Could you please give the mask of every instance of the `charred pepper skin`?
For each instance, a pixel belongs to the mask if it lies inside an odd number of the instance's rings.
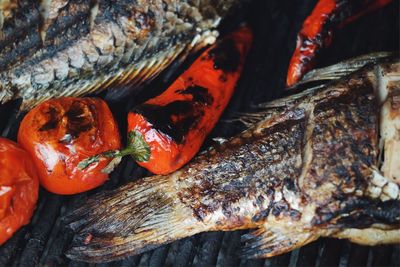
[[[0,246],[4,243],[22,226],[28,224],[35,208],[38,197],[39,185],[39,180],[36,168],[30,155],[16,143],[4,138],[0,138]]]
[[[118,128],[112,114],[107,105],[103,100],[95,98],[59,98],[46,101],[36,107],[27,114],[22,121],[18,134],[18,141],[32,156],[38,171],[41,185],[50,192],[64,195],[80,193],[94,188],[105,182],[108,178],[108,174],[102,171],[111,160],[107,159],[100,160],[84,170],[80,170],[77,166],[82,159],[109,150],[119,149],[121,145]]]
[[[334,32],[337,28],[341,27],[367,13],[383,7],[392,2],[392,0],[320,0],[310,15],[303,24],[302,28],[297,37],[297,43],[296,48],[290,62],[286,82],[289,87],[300,81],[304,74],[311,70],[314,66],[321,52],[331,44]]]
[[[168,174],[180,168],[191,159],[197,153],[206,137],[214,127],[230,99],[241,73],[246,56],[252,42],[252,31],[247,27],[242,27],[202,53],[189,69],[184,72],[164,93],[134,108],[128,115],[128,131],[139,131],[149,145],[151,153],[148,161],[137,162],[155,174]]]

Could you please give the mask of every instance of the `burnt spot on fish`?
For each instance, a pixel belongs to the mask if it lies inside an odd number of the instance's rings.
[[[4,34],[0,36],[0,71],[5,71],[11,67],[25,61],[27,66],[33,67],[39,62],[53,58],[58,52],[74,45],[79,38],[88,34],[89,32],[88,18],[90,14],[90,8],[89,1],[68,1],[57,13],[58,15],[53,19],[48,19],[43,17],[42,8],[38,1],[22,1],[21,7],[16,10],[15,18],[5,25]]]
[[[283,200],[281,200],[273,205],[271,213],[276,217],[278,217],[281,213],[285,213],[289,210],[289,206],[287,202]]]
[[[213,103],[213,97],[209,94],[207,89],[199,86],[191,86],[184,90],[178,90],[177,93],[186,95],[189,94],[194,98],[191,101],[187,100],[180,100],[172,102],[164,106],[153,105],[149,104],[143,104],[133,109],[133,112],[140,114],[146,118],[153,126],[156,129],[172,138],[176,143],[184,143],[184,136],[199,123],[204,114],[204,107]]]
[[[268,209],[263,210],[259,213],[255,215],[252,217],[252,221],[258,223],[256,222],[260,222],[266,219],[270,213],[271,208],[266,208]]]
[[[193,214],[197,219],[201,221],[205,219],[205,218],[209,213],[208,209],[205,205],[202,205],[198,206],[194,211],[193,209]],[[179,195],[181,193],[178,193],[178,197]]]
[[[283,182],[284,184],[287,189],[287,190],[291,191],[295,191],[296,189],[296,187],[294,181],[287,177],[283,180]]]
[[[369,216],[373,218],[375,222],[378,222],[392,224],[399,224],[400,222],[400,201],[398,200],[389,200],[391,201],[379,202],[371,208],[365,210],[365,213]]]
[[[319,225],[328,223],[332,223],[339,227],[362,228],[366,228],[375,223],[394,224],[400,224],[400,200],[395,200],[383,201],[364,198],[351,198],[341,203],[340,208],[341,209],[333,210],[326,207],[321,207],[317,209],[317,215],[312,222],[316,225]]]
[[[179,181],[183,186],[180,191],[179,196],[180,200],[188,206],[192,208],[194,216],[201,221],[208,215],[220,208],[225,216],[238,213],[235,209],[240,201],[251,200],[248,206],[244,207],[244,211],[250,209],[256,211],[251,218],[253,222],[261,221],[270,214],[278,215],[282,212],[287,213],[290,209],[290,205],[285,199],[275,200],[277,192],[282,192],[284,185],[282,177],[287,177],[291,180],[295,180],[301,173],[301,166],[296,163],[300,160],[303,143],[302,141],[305,128],[305,114],[297,120],[293,120],[284,123],[280,126],[273,127],[270,131],[261,132],[250,136],[245,133],[223,144],[223,149],[213,152],[213,157],[207,153],[197,158],[192,166],[197,166],[181,176],[186,178]],[[195,164],[198,160],[203,164]],[[218,164],[215,163],[218,158]]]
[[[361,75],[353,77],[347,84],[340,84],[335,88],[345,88],[349,90],[330,91],[326,96],[316,101],[313,111],[313,127],[310,140],[312,153],[313,156],[305,178],[307,182],[302,185],[310,200],[314,201],[321,206],[333,201],[332,196],[337,197],[337,202],[343,201],[341,199],[350,197],[355,194],[355,189],[364,190],[367,186],[367,178],[371,176],[370,166],[377,165],[377,127],[378,123],[377,112],[377,102],[374,97],[373,86],[367,77]]]
[[[289,215],[292,220],[296,221],[300,220],[301,216],[301,214],[298,210],[292,209],[289,210]]]
[[[217,46],[209,51],[209,58],[212,58],[214,62],[214,69],[220,69],[225,72],[235,72],[238,68],[240,64],[240,53],[237,48],[233,40],[231,39],[226,39],[217,44]]]

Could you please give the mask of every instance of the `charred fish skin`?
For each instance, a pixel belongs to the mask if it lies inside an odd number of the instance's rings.
[[[261,228],[243,238],[248,244],[244,251],[244,255],[250,257],[268,257],[287,252],[314,240],[321,236],[330,236],[349,228],[363,229],[375,224],[386,224],[393,228],[398,227],[400,220],[399,185],[384,177],[375,169],[378,165],[378,144],[379,102],[375,95],[377,81],[371,71],[350,77],[348,81],[340,82],[288,109],[281,115],[260,123],[256,128],[246,132],[222,146],[222,154],[213,149],[208,156],[197,158],[190,169],[184,169],[178,184],[180,201],[191,208],[194,217],[208,224],[211,230],[227,230],[258,227]],[[391,236],[387,236],[387,242],[400,242],[400,233],[397,229]],[[384,186],[393,188],[391,197],[382,194]],[[346,236],[358,242],[360,233],[357,237]]]
[[[382,65],[366,68],[346,78],[335,82],[325,88],[280,100],[285,109],[262,121],[234,138],[203,153],[181,170],[168,176],[154,176],[127,185],[115,191],[103,193],[89,200],[87,205],[78,209],[65,219],[76,233],[71,249],[66,253],[70,258],[94,262],[109,261],[140,253],[169,242],[204,231],[257,229],[242,237],[246,245],[243,252],[246,257],[269,257],[289,251],[306,244],[322,236],[333,236],[364,244],[375,244],[400,242],[399,184],[384,175],[380,170],[379,142],[381,106],[388,101],[393,102],[393,93],[380,98],[378,92],[385,88],[381,73],[385,71],[392,74],[393,80],[400,80],[400,63],[397,61],[386,66]]]
[[[175,59],[192,49],[203,46],[214,41],[216,33],[213,31],[223,16],[239,1],[177,0],[130,1],[126,0],[111,1],[97,0],[47,0],[41,1],[24,0],[20,1],[0,1],[1,26],[0,33],[0,102],[3,103],[15,98],[22,97],[25,101],[22,109],[27,109],[35,104],[51,97],[64,96],[76,96],[102,89],[108,86],[138,85],[153,77]]]

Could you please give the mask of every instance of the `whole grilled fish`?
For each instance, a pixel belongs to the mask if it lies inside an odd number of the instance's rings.
[[[67,216],[66,221],[76,234],[67,256],[74,259],[92,262],[109,261],[140,253],[172,241],[206,231],[227,231],[241,229],[256,229],[242,238],[245,243],[244,255],[250,257],[269,257],[290,251],[324,236],[347,238],[356,243],[370,245],[400,242],[400,62],[396,58],[387,61],[370,65],[345,77],[320,88],[313,88],[293,96],[268,103],[262,120],[237,136],[201,154],[184,168],[168,176],[154,176],[130,183],[114,191],[101,193]],[[314,73],[310,80],[318,78],[331,79],[361,65],[356,62],[337,65]]]
[[[22,98],[24,102],[21,109],[28,109],[36,104],[52,97],[65,96],[78,96],[109,87],[123,87],[127,85],[133,88],[154,77],[175,59],[184,57],[188,52],[213,42],[217,33],[213,31],[220,21],[239,0],[216,1],[212,0],[119,0],[113,1],[91,0],[0,0],[0,104],[16,98]],[[113,92],[118,95],[125,93],[123,89]]]

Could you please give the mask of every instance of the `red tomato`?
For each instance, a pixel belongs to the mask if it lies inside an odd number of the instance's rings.
[[[112,160],[103,158],[82,170],[76,166],[85,158],[107,151],[121,148],[118,128],[112,114],[107,105],[103,100],[95,98],[59,98],[47,101],[37,106],[26,115],[21,124],[18,135],[18,141],[32,156],[38,170],[41,185],[51,192],[59,194],[73,194],[83,192],[94,188],[105,182],[108,178],[108,174],[102,171]]]
[[[38,192],[39,184],[37,172],[33,162],[29,154],[25,151],[16,143],[4,138],[0,138],[0,245],[6,241],[22,226],[28,224],[35,208],[38,197]]]

